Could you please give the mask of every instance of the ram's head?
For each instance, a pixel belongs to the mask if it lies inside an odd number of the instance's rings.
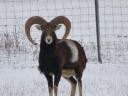
[[[49,22],[48,22],[44,19],[42,17],[36,16],[32,16],[34,17],[30,17],[26,22],[25,26],[25,30],[27,37],[32,44],[36,45],[37,43],[34,42],[31,37],[30,33],[30,29],[33,24],[39,24],[35,26],[37,27],[36,28],[42,31],[42,36],[41,36],[42,38],[41,39],[45,41],[46,44],[52,44],[53,41],[54,43],[54,41],[58,43],[60,43],[64,41],[67,37],[69,34],[71,28],[71,24],[69,20],[65,17],[63,16],[59,16],[55,18]],[[57,39],[55,31],[61,27],[60,24],[63,24],[64,25],[66,29],[64,34],[62,38],[63,39],[57,40]]]

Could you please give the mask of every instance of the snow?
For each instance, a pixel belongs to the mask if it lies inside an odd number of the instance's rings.
[[[87,66],[85,71],[84,72],[82,80],[83,80],[83,96],[124,96],[128,96],[128,73],[127,68],[128,70],[128,65],[118,64],[97,64],[87,63]],[[32,67],[34,68],[1,68],[0,71],[0,96],[48,96],[47,82],[43,74],[40,73],[37,69],[37,67]],[[59,86],[59,96],[68,96],[70,92],[70,84],[64,79],[62,77]],[[76,96],[78,96],[78,87],[77,89]]]

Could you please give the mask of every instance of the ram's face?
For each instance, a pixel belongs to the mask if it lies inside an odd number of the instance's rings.
[[[61,25],[56,26],[50,25],[48,22],[47,24],[43,26],[37,25],[36,26],[37,29],[42,31],[42,40],[43,38],[47,45],[48,44],[49,45],[53,43],[54,42],[56,42],[57,37],[55,33],[55,31],[61,27]]]

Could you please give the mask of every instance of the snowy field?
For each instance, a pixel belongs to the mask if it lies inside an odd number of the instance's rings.
[[[83,81],[83,96],[128,96],[128,73],[127,68],[128,70],[128,65],[118,64],[94,64],[88,63],[82,79]],[[1,68],[0,71],[0,96],[48,96],[47,83],[47,82],[43,74],[40,74],[36,67],[32,67],[34,68],[16,68],[18,69],[12,68]],[[69,96],[70,91],[69,90],[70,86],[68,82],[62,78],[60,82],[59,89],[59,96]],[[76,96],[78,96],[78,88],[77,91]]]

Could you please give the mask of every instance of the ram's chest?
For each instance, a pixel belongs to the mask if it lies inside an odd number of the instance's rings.
[[[58,70],[57,67],[58,69],[58,64],[56,60],[57,59],[53,59],[49,60],[46,61],[46,59],[43,64],[45,72],[47,72],[49,74],[56,74],[54,73]]]

